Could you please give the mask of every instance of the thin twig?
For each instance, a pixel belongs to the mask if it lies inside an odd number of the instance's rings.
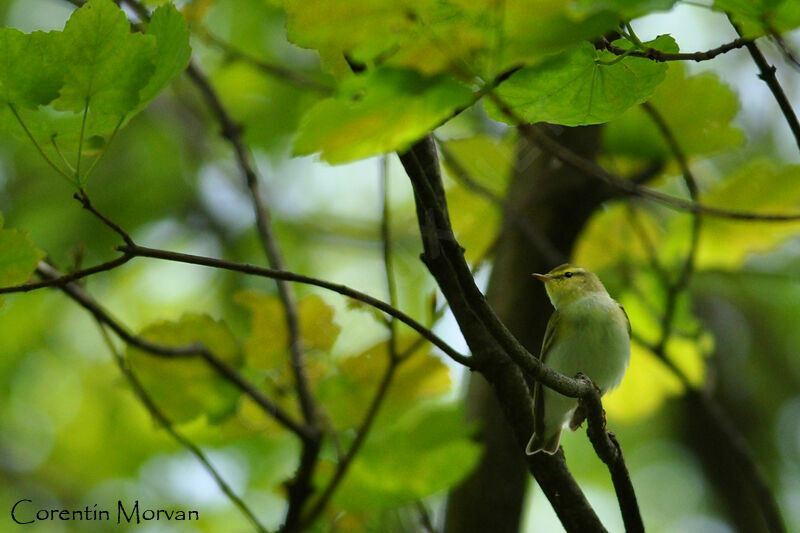
[[[709,60],[733,50],[747,46],[751,40],[740,37],[730,42],[709,50],[690,53],[667,53],[650,47],[646,47],[641,50],[631,50],[619,47],[607,42],[604,45],[605,49],[619,56],[625,55],[635,57],[650,59],[657,62],[676,61],[695,61],[697,62]]]
[[[329,290],[362,302],[398,319],[413,329],[455,361],[471,369],[475,369],[475,362],[469,357],[462,355],[431,331],[420,323],[401,311],[378,299],[346,286],[320,279],[289,272],[270,269],[253,265],[200,256],[150,248],[136,245],[132,247],[123,246],[119,249],[138,257],[146,257],[239,272],[251,275],[311,285]]]
[[[309,438],[307,429],[296,422],[279,406],[273,402],[235,370],[202,345],[196,344],[185,346],[168,346],[155,343],[131,333],[128,329],[115,319],[82,288],[74,282],[70,282],[57,287],[89,312],[99,322],[106,325],[128,344],[154,355],[169,357],[190,357],[199,356],[205,359],[217,372],[251,398],[279,423],[303,439]],[[44,279],[57,279],[64,276],[49,264],[40,262],[36,272]]]
[[[539,251],[550,264],[560,264],[566,262],[566,258],[547,237],[526,219],[524,215],[505,198],[501,197],[475,180],[447,146],[437,139],[437,143],[444,162],[452,171],[453,177],[459,180],[466,189],[471,191],[493,204],[509,216],[511,220],[523,233],[531,245]]]
[[[325,508],[341,482],[364,442],[386,396],[400,361],[399,359],[390,357],[387,366],[365,416],[357,431],[356,436],[346,454],[338,464],[332,477],[310,510],[302,519],[301,529],[313,524]]]
[[[623,192],[658,202],[674,209],[728,219],[767,222],[791,222],[800,220],[800,213],[781,214],[775,213],[757,213],[714,207],[686,200],[656,191],[611,173],[595,162],[580,155],[561,144],[538,128],[526,122],[509,107],[509,105],[492,92],[488,95],[512,122],[527,138],[558,159],[589,175],[594,177]]]
[[[800,60],[783,37],[776,31],[770,27],[769,32],[770,37],[775,41],[789,63],[794,67],[800,69]]]
[[[288,82],[303,88],[315,91],[325,95],[329,95],[333,93],[333,88],[310,77],[301,72],[296,71],[277,64],[271,63],[259,58],[255,57],[244,51],[219,38],[204,27],[196,28],[195,32],[201,39],[221,50],[227,55],[238,60],[248,63],[268,75]]]
[[[98,273],[112,270],[128,262],[133,256],[128,254],[124,254],[113,260],[88,268],[63,275],[57,278],[44,280],[37,282],[31,282],[19,285],[7,287],[0,287],[0,294],[26,292],[48,287],[61,286]]]
[[[786,120],[798,146],[800,149],[800,124],[792,106],[777,78],[776,73],[776,67],[769,64],[765,57],[756,44],[757,43],[750,41],[746,46],[750,54],[760,73],[759,78],[763,80],[768,86],[780,108]],[[736,32],[741,36],[743,35],[741,29],[733,20],[729,15],[729,19]]]
[[[153,418],[158,422],[177,443],[185,448],[198,460],[215,481],[220,489],[239,510],[252,524],[259,533],[266,533],[267,529],[261,524],[255,514],[235,492],[211,463],[204,453],[194,442],[177,430],[167,416],[157,405],[114,345],[104,324],[98,321],[98,326],[104,341],[120,371],[129,383],[136,397]]]
[[[666,351],[667,345],[672,335],[678,299],[681,293],[686,290],[694,273],[701,225],[701,213],[694,213],[694,217],[689,249],[678,277],[675,281],[667,284],[666,299],[660,339],[655,346],[650,346],[651,351],[674,373],[686,388],[688,396],[696,399],[716,428],[726,436],[726,442],[748,478],[770,531],[777,533],[785,531],[780,511],[768,485],[761,475],[754,459],[744,439],[710,395],[705,392],[696,390],[684,372],[668,358]],[[699,193],[696,181],[689,167],[686,155],[666,122],[657,110],[651,104],[645,104],[644,108],[658,127],[671,149],[682,170],[686,184],[693,201],[697,202]]]

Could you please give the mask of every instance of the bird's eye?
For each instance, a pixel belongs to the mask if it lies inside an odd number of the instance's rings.
[[[564,275],[565,278],[571,278],[573,275],[573,273],[571,272],[565,272]]]

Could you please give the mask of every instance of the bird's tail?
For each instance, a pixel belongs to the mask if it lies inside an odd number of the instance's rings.
[[[558,451],[559,447],[562,429],[560,427],[557,432],[552,435],[548,436],[544,434],[540,435],[539,433],[534,432],[530,439],[526,448],[526,455],[532,455],[541,451],[550,455],[554,454]]]

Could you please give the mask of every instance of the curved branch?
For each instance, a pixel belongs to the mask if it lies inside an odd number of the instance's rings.
[[[107,326],[119,336],[126,343],[158,356],[173,357],[186,357],[201,356],[219,373],[252,399],[277,421],[305,441],[310,438],[307,428],[298,424],[279,406],[273,402],[235,370],[209,350],[201,345],[176,346],[167,346],[155,343],[131,333],[128,329],[115,319],[82,288],[73,282],[58,286],[62,291],[93,315],[97,321]],[[44,262],[40,262],[36,272],[45,279],[56,279],[63,276],[56,269]]]
[[[48,287],[61,286],[98,273],[112,270],[126,263],[134,257],[128,254],[124,254],[113,260],[88,268],[53,278],[37,282],[31,282],[19,285],[6,287],[0,287],[0,294],[27,292]]]
[[[401,311],[378,299],[346,286],[320,279],[285,271],[275,270],[244,263],[240,263],[207,257],[149,248],[136,245],[132,247],[123,246],[118,249],[137,257],[147,257],[238,272],[256,276],[305,284],[320,287],[364,303],[381,311],[399,320],[409,326],[455,361],[471,369],[476,369],[476,364],[473,358],[462,355],[434,333],[417,321]]]
[[[647,47],[642,50],[628,50],[614,45],[609,42],[604,43],[605,49],[619,56],[629,56],[649,59],[657,62],[678,61],[695,61],[697,62],[709,60],[733,50],[747,46],[752,40],[741,37],[729,42],[709,50],[690,53],[667,53],[653,48]]]
[[[430,136],[416,144],[400,157],[414,189],[420,227],[423,234],[424,252],[422,258],[439,284],[448,300],[469,345],[476,357],[480,357],[483,372],[491,379],[493,365],[502,365],[506,356],[519,366],[523,371],[545,385],[567,396],[578,398],[592,407],[589,413],[593,427],[603,426],[601,405],[599,395],[590,380],[584,378],[574,379],[555,372],[529,353],[513,336],[495,314],[472,279],[460,248],[451,228],[434,143]],[[625,495],[619,501],[623,515],[632,531],[643,531],[636,497],[628,498],[634,492],[628,475],[619,475],[622,470],[611,470],[615,485],[619,484],[618,493]],[[593,438],[592,442],[599,456],[616,467],[622,467],[627,474],[621,454],[610,438]],[[591,508],[581,502],[583,496],[579,492],[570,496],[585,521],[581,527],[596,530],[604,529]],[[562,502],[542,485],[565,526],[570,529],[569,521],[575,518],[564,511]],[[561,473],[561,477],[570,477],[565,467]],[[531,462],[542,461],[540,457],[533,456]],[[518,434],[523,428],[517,427]]]
[[[768,485],[761,475],[744,438],[738,432],[722,410],[707,393],[699,391],[692,386],[688,378],[667,356],[666,347],[673,333],[674,322],[678,297],[687,288],[695,269],[695,260],[699,243],[699,235],[701,223],[701,213],[694,213],[694,218],[690,246],[678,278],[673,283],[667,280],[665,310],[662,319],[662,332],[658,343],[650,349],[678,378],[687,390],[687,397],[696,401],[717,429],[726,436],[725,443],[738,461],[754,490],[755,496],[770,531],[777,533],[785,531],[781,514],[776,501]],[[656,125],[677,159],[693,201],[698,201],[698,190],[696,181],[689,167],[686,155],[663,117],[651,104],[645,103],[644,108]]]
[[[759,78],[763,80],[767,85],[772,93],[784,116],[799,148],[800,148],[800,122],[790,102],[778,80],[776,74],[776,67],[768,63],[765,57],[758,47],[755,42],[750,41],[746,46],[750,54],[760,73]],[[737,34],[743,35],[740,28],[729,15],[728,17]]]

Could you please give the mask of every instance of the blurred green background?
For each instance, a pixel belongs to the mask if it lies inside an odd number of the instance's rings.
[[[0,528],[11,531],[6,516],[14,502],[27,497],[43,508],[115,507],[117,499],[154,507],[200,509],[201,522],[180,524],[161,522],[129,528],[150,531],[251,531],[199,464],[155,424],[124,383],[90,317],[57,290],[5,296],[0,321]],[[379,225],[381,157],[332,167],[315,156],[292,158],[291,149],[301,115],[324,96],[263,72],[257,66],[215,44],[217,38],[244,53],[326,81],[316,54],[288,43],[281,3],[262,0],[198,0],[177,3],[192,24],[194,55],[247,133],[289,270],[342,283],[386,300]],[[753,450],[792,530],[800,530],[800,224],[771,225],[707,220],[699,250],[698,271],[679,307],[679,336],[667,351],[695,383],[711,388]],[[86,187],[94,203],[146,246],[263,264],[246,190],[230,151],[191,83],[181,76],[118,135]],[[477,428],[463,420],[463,370],[426,347],[405,367],[367,444],[335,499],[321,531],[416,531],[418,501],[440,519],[447,489],[466,476],[482,454],[469,437]],[[800,207],[800,158],[776,106],[744,51],[699,64],[674,65],[654,99],[663,113],[686,114],[687,143],[698,148],[693,164],[710,204],[754,210],[791,211]],[[648,531],[735,531],[737,522],[726,505],[725,477],[684,404],[681,384],[648,351],[637,344],[624,386],[605,400],[609,424],[622,443]],[[88,279],[85,287],[133,331],[194,312],[225,321],[245,362],[246,374],[295,410],[288,394],[281,325],[272,282],[192,266],[137,259],[120,269]],[[222,406],[218,419],[183,410],[185,374],[140,366],[155,377],[153,391],[183,423],[178,427],[207,451],[212,461],[268,527],[280,526],[285,500],[283,485],[296,467],[298,443],[238,396]],[[63,270],[112,259],[118,238],[79,207],[70,185],[57,177],[30,146],[2,132],[0,147],[0,208],[6,227],[21,230]],[[298,285],[315,390],[346,443],[350,439],[384,366],[386,328],[369,313],[328,292]],[[612,294],[626,306],[636,333],[652,341],[658,334],[657,312],[663,296],[623,205],[611,202],[596,213],[579,240],[572,260],[599,272]],[[389,157],[388,169],[399,306],[409,314],[429,323],[434,283],[417,257],[421,250],[410,185],[395,157]],[[503,195],[515,163],[516,133],[471,109],[436,133],[478,180]],[[492,244],[501,225],[498,208],[454,179],[447,180],[454,227],[470,261],[488,257],[476,276],[485,287],[492,265]],[[633,23],[642,39],[670,32],[686,51],[709,49],[734,37],[723,16],[681,3],[669,13],[648,16]],[[580,430],[563,441],[570,469],[611,531],[623,529],[607,471]],[[664,155],[664,148],[633,111],[605,127],[601,159],[622,170]],[[687,242],[689,217],[639,202],[635,207],[664,264],[676,268]],[[54,0],[0,1],[2,24],[26,31],[61,29],[74,6]],[[532,489],[524,526],[526,531],[558,531],[560,526],[544,496]],[[793,103],[800,104],[800,74],[788,67],[774,46],[763,45]],[[123,526],[77,522],[37,523],[31,531],[123,531]],[[460,350],[466,346],[448,312],[434,329]],[[654,184],[671,193],[678,189],[679,168],[671,161]],[[713,115],[713,128],[691,133],[694,106]],[[329,477],[336,450],[327,443],[319,481]],[[689,76],[698,76],[689,90],[709,98],[683,101]]]

